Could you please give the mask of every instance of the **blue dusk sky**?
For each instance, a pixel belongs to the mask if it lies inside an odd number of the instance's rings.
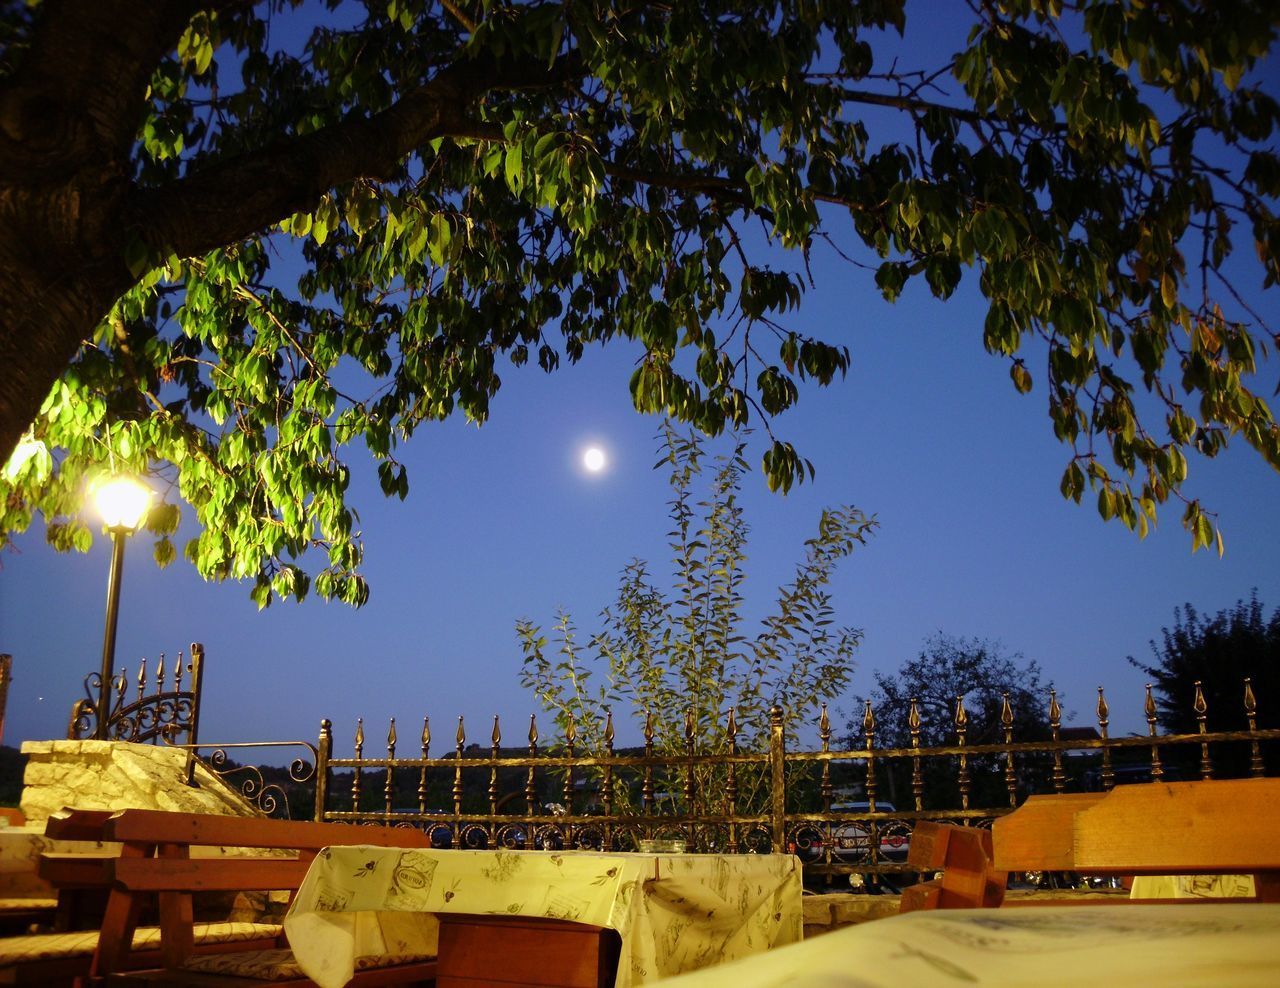
[[[753,435],[743,502],[749,524],[749,635],[780,584],[790,580],[824,505],[853,504],[880,521],[873,538],[843,563],[832,588],[838,622],[864,629],[853,685],[833,706],[842,729],[856,693],[870,692],[874,671],[892,672],[936,632],[989,638],[1041,665],[1078,723],[1091,723],[1097,685],[1106,686],[1116,732],[1142,729],[1143,676],[1125,658],[1150,659],[1150,645],[1184,601],[1210,615],[1256,590],[1269,608],[1280,604],[1280,477],[1240,440],[1215,461],[1192,455],[1186,493],[1218,513],[1228,551],[1193,553],[1173,502],[1146,541],[1098,516],[1091,496],[1079,507],[1062,499],[1057,486],[1071,451],[1054,440],[1042,379],[1028,396],[1014,391],[1005,362],[982,348],[983,302],[971,270],[953,299],[941,303],[915,283],[895,306],[881,301],[869,274],[830,255],[816,257],[816,285],[788,326],[849,347],[853,364],[846,379],[826,389],[803,386],[799,406],[772,422],[817,468],[817,477],[783,496],[769,493],[758,467],[765,435]],[[431,716],[436,753],[450,746],[457,716],[464,715],[470,739],[486,742],[496,713],[509,743],[520,743],[532,712],[548,736],[551,721],[517,679],[522,658],[513,623],[524,616],[549,627],[561,606],[571,611],[585,639],[614,595],[621,569],[634,557],[646,559],[657,577],[669,574],[667,474],[654,468],[660,420],[635,413],[626,387],[640,348],[623,340],[549,376],[534,367],[506,367],[489,423],[478,429],[460,420],[422,428],[397,453],[409,468],[411,492],[405,503],[381,497],[370,461],[353,449],[352,501],[364,533],[371,601],[360,610],[315,599],[257,610],[244,583],[205,584],[183,560],[157,570],[146,537],[130,544],[124,573],[116,667],[130,670],[200,640],[207,654],[201,736],[208,741],[315,739],[321,718],[334,720],[337,753],[348,754],[357,716],[375,745],[395,716],[402,752],[413,749],[424,715]],[[0,650],[15,656],[4,743],[64,736],[71,706],[100,660],[109,548],[101,537],[87,555],[54,553],[39,523],[0,558]],[[1263,316],[1272,315],[1255,265],[1243,286]],[[589,475],[580,460],[589,445],[606,451],[607,469]],[[1258,390],[1271,397],[1280,368],[1274,355],[1261,373]],[[799,259],[778,255],[774,263],[794,269]],[[620,742],[636,740],[632,725],[620,730]]]
[[[747,478],[743,501],[750,524],[749,601],[756,617],[765,615],[773,589],[790,578],[823,505],[850,503],[879,518],[880,530],[842,565],[833,588],[838,621],[865,630],[852,691],[868,691],[873,670],[892,671],[935,632],[992,638],[1040,663],[1082,721],[1090,717],[1097,685],[1106,685],[1117,728],[1140,727],[1143,677],[1124,658],[1149,656],[1148,644],[1184,600],[1212,613],[1257,589],[1265,603],[1280,604],[1280,477],[1240,442],[1215,461],[1193,460],[1188,489],[1221,514],[1227,553],[1192,552],[1174,505],[1146,541],[1061,498],[1056,487],[1069,452],[1053,439],[1042,393],[1016,394],[1004,363],[981,350],[982,305],[970,286],[944,304],[917,290],[894,307],[881,303],[858,272],[830,265],[801,313],[812,330],[849,344],[854,364],[844,383],[804,392],[799,407],[774,423],[816,464],[817,478],[784,496],[769,493],[760,473]],[[649,559],[656,574],[667,574],[667,476],[653,469],[659,420],[634,413],[625,387],[637,352],[624,344],[589,353],[582,363],[549,376],[530,368],[509,371],[488,423],[478,430],[459,421],[422,429],[403,449],[413,487],[405,503],[383,499],[368,467],[352,488],[365,537],[371,600],[360,610],[315,599],[257,610],[244,583],[207,584],[182,560],[161,571],[152,563],[145,538],[129,546],[124,577],[116,663],[129,669],[197,639],[208,652],[202,736],[210,740],[314,739],[321,717],[333,718],[341,749],[362,715],[376,736],[392,715],[409,743],[426,715],[445,744],[460,713],[474,739],[487,739],[492,715],[501,714],[508,736],[520,737],[537,701],[517,684],[521,657],[512,624],[521,616],[549,625],[562,605],[586,632],[613,595],[621,569],[633,556]],[[99,665],[109,552],[102,538],[88,555],[55,554],[33,529],[4,557],[0,583],[0,646],[16,658],[4,741],[61,736],[83,677]],[[610,463],[598,476],[582,470],[580,454],[593,443],[606,451]]]

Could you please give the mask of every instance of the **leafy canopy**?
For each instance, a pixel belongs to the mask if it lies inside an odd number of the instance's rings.
[[[85,476],[110,468],[156,473],[166,483],[165,505],[149,519],[161,565],[173,558],[181,502],[200,524],[184,553],[208,579],[252,578],[258,602],[315,591],[359,605],[367,597],[356,518],[346,496],[350,457],[366,448],[386,494],[405,497],[410,483],[397,449],[420,426],[458,413],[483,423],[508,363],[552,370],[594,345],[630,339],[641,352],[629,389],[638,412],[667,415],[711,435],[775,417],[795,403],[803,380],[828,385],[851,360],[835,329],[808,331],[797,319],[810,256],[834,244],[892,301],[914,280],[946,299],[969,272],[988,302],[982,345],[1008,362],[1014,388],[1044,395],[1055,436],[1071,448],[1060,490],[1144,535],[1167,500],[1179,499],[1194,548],[1222,542],[1209,512],[1182,490],[1192,454],[1214,457],[1235,433],[1280,469],[1280,430],[1252,381],[1273,334],[1244,303],[1236,285],[1278,280],[1280,161],[1272,146],[1280,107],[1250,74],[1276,37],[1270,0],[1146,3],[1135,0],[1016,0],[971,4],[972,30],[927,63],[878,57],[886,35],[938,7],[904,0],[674,0],[670,3],[275,0],[255,5],[206,0],[149,69],[134,140],[109,188],[121,193],[121,253],[136,280],[104,316],[51,393],[0,478],[0,533],[22,532],[42,513],[54,547],[85,549],[91,536],[78,514]],[[57,48],[41,29],[74,33],[76,20],[51,18],[51,3],[0,8],[0,85],[22,77],[27,53]],[[771,434],[761,463],[770,487],[785,490],[812,469],[790,443]],[[151,13],[135,7],[109,57],[124,59]],[[308,549],[326,556],[319,568],[302,568]]]

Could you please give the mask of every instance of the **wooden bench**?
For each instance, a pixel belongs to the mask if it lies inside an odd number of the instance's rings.
[[[30,933],[0,938],[0,984],[73,985],[88,973],[99,938],[98,929],[109,888],[110,875],[105,863],[112,855],[106,850],[96,854],[45,853],[38,863],[37,870],[58,892],[58,932]],[[282,932],[278,924],[245,923],[198,923],[193,930],[194,949],[202,953],[273,946]],[[99,846],[110,811],[63,810],[51,816],[46,827],[46,837],[62,841],[88,841]],[[160,929],[137,928],[120,963],[123,970],[159,966]],[[86,906],[82,896],[98,896]],[[78,928],[91,921],[91,929]]]
[[[1067,794],[1030,797],[1020,809],[996,820],[989,836],[982,830],[920,822],[914,832],[909,860],[919,871],[942,871],[942,877],[904,892],[901,910],[988,907],[1004,904],[1004,887],[1009,872],[1068,871],[1090,876],[1252,874],[1257,894],[1251,899],[1216,900],[1280,902],[1280,779],[1250,779],[1126,785],[1105,794]],[[1078,898],[1019,901],[1017,905],[1116,902],[1116,897],[1103,900]],[[1143,903],[1209,900],[1122,900]]]
[[[109,863],[111,890],[90,976],[120,984],[179,985],[232,984],[245,987],[256,984],[311,984],[296,967],[282,938],[274,950],[222,955],[214,961],[194,955],[193,894],[203,891],[297,890],[315,854],[327,846],[358,845],[429,848],[429,838],[420,830],[134,810],[114,813],[104,824],[103,838],[121,843],[120,856]],[[161,971],[121,974],[141,906],[152,897],[159,899]],[[430,982],[435,976],[435,957],[365,959],[352,982],[356,986]],[[190,851],[198,846],[250,849],[245,856],[193,857]]]
[[[1056,796],[1031,797],[1019,810],[994,822],[994,868],[1001,871],[1068,870],[1087,875],[1148,875],[1253,874],[1257,901],[1280,903],[1280,778],[1249,779],[1159,783],[1119,786],[1103,796],[1087,799]]]

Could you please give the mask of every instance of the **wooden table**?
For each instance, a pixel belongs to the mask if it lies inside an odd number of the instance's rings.
[[[754,958],[670,979],[661,984],[675,988],[898,988],[905,986],[998,986],[1033,985],[1037,988],[1080,988],[1093,985],[1174,986],[1181,988],[1272,988],[1280,979],[1280,905],[1256,904],[1192,905],[1183,906],[1139,905],[1021,909],[958,909],[908,913],[840,930]]]
[[[414,850],[352,847],[326,849],[313,863],[285,920],[285,930],[300,966],[322,988],[339,988],[351,978],[356,956],[438,950],[440,985],[455,976],[458,984],[547,984],[545,966],[551,937],[578,943],[566,951],[607,984],[612,942],[617,946],[616,985],[623,988],[761,952],[802,938],[801,863],[790,855],[720,855],[521,851]],[[481,968],[459,966],[463,954],[482,959]],[[551,927],[528,924],[527,920],[556,921]],[[440,916],[450,915],[442,932]],[[456,914],[482,919],[453,919]]]

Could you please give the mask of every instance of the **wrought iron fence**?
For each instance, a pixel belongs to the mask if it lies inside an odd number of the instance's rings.
[[[316,746],[304,741],[209,743],[175,743],[162,734],[167,745],[188,751],[186,783],[194,787],[200,785],[197,765],[219,780],[242,800],[246,807],[264,816],[285,819],[306,819],[314,814],[315,783],[318,752]],[[285,748],[303,749],[304,753],[299,755],[286,767],[274,767],[249,764],[233,759],[229,753],[270,749],[272,753]]]
[[[433,757],[430,721],[425,719],[412,756],[403,755],[392,719],[382,753],[368,753],[363,720],[356,722],[352,757],[335,757],[332,724],[324,720],[316,750],[315,819],[410,826],[426,830],[441,847],[636,849],[649,839],[679,838],[689,850],[740,853],[789,849],[803,857],[808,877],[830,882],[851,874],[888,876],[910,870],[905,860],[915,822],[924,818],[987,826],[1031,793],[1108,788],[1124,782],[1215,777],[1215,752],[1230,751],[1233,774],[1266,775],[1265,746],[1280,739],[1280,729],[1258,729],[1254,691],[1245,679],[1239,730],[1210,730],[1203,691],[1195,686],[1195,733],[1160,734],[1150,685],[1144,702],[1147,734],[1112,738],[1108,703],[1099,687],[1096,728],[1064,728],[1056,694],[1049,696],[1047,737],[1015,740],[1013,711],[1006,695],[1000,715],[1000,743],[973,744],[963,696],[956,699],[952,744],[926,746],[917,701],[911,700],[906,747],[877,747],[875,711],[867,704],[859,740],[837,748],[825,706],[817,724],[819,750],[794,750],[788,746],[782,708],[771,709],[767,745],[740,751],[733,710],[727,712],[725,747],[715,752],[698,751],[692,716],[686,720],[684,751],[658,752],[651,718],[646,718],[642,747],[617,750],[611,715],[598,751],[581,752],[572,721],[558,743],[544,747],[532,716],[525,746],[505,748],[496,716],[487,747],[469,743],[460,717],[450,750]]]
[[[172,679],[168,680],[164,652],[155,664],[153,676],[149,676],[146,658],[141,659],[136,680],[136,693],[133,700],[129,699],[128,669],[123,669],[114,677],[106,694],[108,707],[105,739],[154,744],[163,738],[172,741],[182,738],[189,744],[197,740],[203,671],[204,649],[200,643],[191,643],[189,662],[180,650],[172,668]],[[100,713],[97,708],[101,687],[101,673],[95,672],[88,675],[84,682],[86,697],[75,702],[68,727],[68,739],[77,740],[96,737]],[[184,673],[189,675],[189,686],[183,687]]]

